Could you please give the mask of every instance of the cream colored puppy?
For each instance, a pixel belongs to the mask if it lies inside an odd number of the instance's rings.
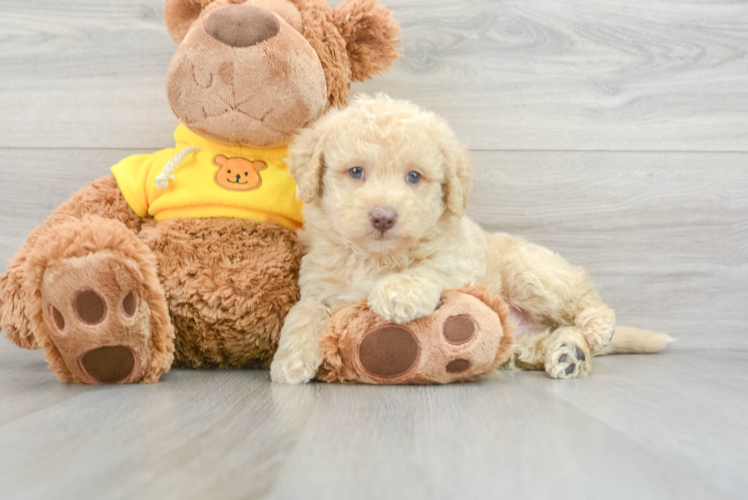
[[[607,352],[614,332],[615,313],[602,302],[583,269],[572,266],[555,253],[508,234],[487,234],[463,214],[472,189],[472,168],[468,153],[458,142],[444,120],[412,104],[381,96],[361,97],[344,110],[328,114],[296,137],[290,151],[290,170],[298,185],[298,197],[305,203],[303,236],[309,246],[300,269],[301,299],[287,315],[271,370],[273,381],[295,384],[313,379],[322,360],[318,339],[332,308],[368,297],[368,305],[379,316],[400,324],[431,314],[439,303],[441,291],[473,282],[486,285],[513,307],[515,323],[520,323],[514,355],[508,366],[546,370],[554,379],[584,376],[590,372],[592,355]],[[649,351],[661,348],[665,339],[651,332],[630,329],[620,334],[629,351]]]

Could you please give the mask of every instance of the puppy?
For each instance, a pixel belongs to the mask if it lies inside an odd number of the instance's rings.
[[[333,308],[366,297],[373,312],[390,321],[403,324],[432,313],[438,305],[442,291],[472,282],[486,285],[495,294],[502,296],[514,311],[513,321],[520,324],[515,350],[508,367],[545,369],[552,378],[570,378],[588,375],[593,355],[609,352],[615,324],[615,313],[601,301],[586,273],[549,250],[507,234],[487,234],[463,214],[472,191],[472,169],[468,151],[459,144],[444,120],[409,103],[382,96],[359,98],[345,110],[331,112],[296,137],[290,149],[289,168],[298,186],[297,195],[305,204],[303,237],[309,246],[300,269],[300,300],[287,315],[271,370],[272,381],[295,384],[312,380],[322,360],[318,338]],[[623,335],[631,350],[657,350],[664,339],[647,337],[648,332],[630,329]]]

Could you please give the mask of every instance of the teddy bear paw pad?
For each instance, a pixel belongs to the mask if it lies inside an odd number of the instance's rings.
[[[86,373],[94,379],[101,383],[107,384],[116,383],[126,379],[134,370],[136,365],[136,360],[131,348],[124,346],[105,346],[88,351],[81,359],[81,364]]]
[[[464,315],[449,317],[444,323],[443,328],[443,335],[449,344],[458,345],[463,344],[470,341],[474,336],[476,332],[476,326],[474,321],[469,317]]]
[[[471,361],[464,359],[457,359],[452,361],[451,361],[446,365],[445,370],[448,373],[453,374],[462,373],[468,370],[472,365]]]
[[[374,329],[365,335],[359,346],[359,360],[363,368],[371,375],[381,378],[389,378],[404,375],[414,368],[417,363],[420,352],[420,346],[414,335],[406,328],[394,325],[387,325]]]

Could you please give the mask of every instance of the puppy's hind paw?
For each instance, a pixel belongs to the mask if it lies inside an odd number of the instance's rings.
[[[545,363],[545,370],[553,379],[563,379],[583,377],[589,374],[591,367],[591,356],[583,351],[583,349],[570,342],[561,345],[550,354]]]

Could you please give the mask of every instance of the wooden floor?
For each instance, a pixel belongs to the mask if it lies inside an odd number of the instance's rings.
[[[0,498],[156,498],[410,498],[592,498],[748,498],[748,31],[748,2],[727,0],[383,0],[403,26],[404,52],[395,69],[353,91],[384,92],[414,101],[445,116],[474,155],[477,188],[468,213],[486,229],[510,231],[547,246],[588,269],[621,323],[666,331],[679,340],[662,355],[600,358],[588,379],[558,382],[537,373],[506,373],[475,384],[434,387],[273,386],[265,372],[197,372],[174,370],[154,386],[92,387],[62,385],[46,367],[41,353],[24,351],[0,340]],[[168,147],[176,123],[165,97],[165,73],[175,48],[161,20],[163,0],[0,0],[0,270],[20,247],[29,231],[80,186],[107,173],[110,166],[126,155]]]
[[[748,353],[743,351],[674,349],[657,356],[620,356],[597,359],[594,375],[586,379],[556,382],[537,372],[505,372],[473,384],[434,387],[381,387],[314,384],[303,386],[273,385],[265,371],[203,372],[174,369],[154,386],[74,386],[58,383],[37,353],[19,352],[4,340],[0,346],[0,495],[4,499],[68,498],[209,499],[237,498],[368,499],[542,498],[569,499],[715,499],[748,497],[748,399]]]

